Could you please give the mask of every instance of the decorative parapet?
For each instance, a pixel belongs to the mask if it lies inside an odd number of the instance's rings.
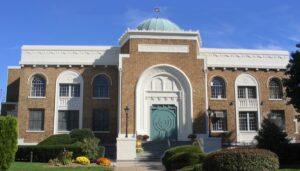
[[[27,46],[22,46],[22,54],[21,58],[20,65],[118,65],[119,51],[119,47],[105,46]]]
[[[207,62],[207,67],[214,68],[245,68],[268,69],[285,69],[289,61],[289,51],[267,50],[261,50],[239,49],[224,49],[204,48],[200,48],[200,53],[198,58],[205,58]]]

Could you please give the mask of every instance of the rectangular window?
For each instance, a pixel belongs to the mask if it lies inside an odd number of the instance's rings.
[[[244,99],[248,98],[246,99],[254,99],[252,98],[256,99],[257,98],[256,87],[252,86],[239,86],[238,89],[238,98]]]
[[[73,129],[79,128],[79,111],[77,110],[66,110],[62,111],[62,110],[58,112],[58,131],[71,131]]]
[[[240,112],[239,115],[239,127],[240,131],[256,131],[258,129],[257,112]]]
[[[29,130],[32,131],[43,131],[44,129],[44,110],[36,109],[38,110],[30,110],[29,113]]]
[[[60,97],[68,97],[69,95],[69,85],[67,84],[60,84]]]
[[[277,126],[283,130],[285,130],[285,119],[284,110],[272,110],[270,114],[270,118],[273,123],[277,125]]]
[[[212,130],[215,131],[226,131],[227,129],[227,119],[226,112],[224,111],[214,111],[214,117],[212,117]]]
[[[70,85],[71,91],[71,97],[80,97],[80,84],[72,84]]]
[[[94,109],[93,112],[93,131],[109,131],[109,111],[107,110],[98,109]]]
[[[80,84],[60,84],[60,97],[80,97]]]

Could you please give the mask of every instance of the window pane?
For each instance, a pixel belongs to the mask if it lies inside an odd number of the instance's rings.
[[[108,110],[95,109],[93,112],[93,131],[109,131],[109,114]]]
[[[238,98],[246,98],[246,87],[238,87]]]
[[[248,93],[248,98],[256,98],[256,87],[247,87]]]
[[[30,110],[29,113],[29,130],[35,131],[39,131],[44,130],[44,111],[42,110]]]
[[[249,114],[249,129],[250,131],[254,131],[257,130],[257,113],[255,112],[251,112],[247,113]]]
[[[41,76],[38,75],[34,76],[34,77],[32,81],[31,90],[31,96],[38,97],[44,97],[45,95],[45,79]]]
[[[214,78],[211,84],[211,97],[214,98],[225,98],[225,83],[223,79],[218,77],[217,77],[215,78]]]
[[[109,95],[109,83],[108,78],[105,77],[107,76],[100,75],[96,77],[93,82],[93,96],[96,97],[108,97]]]
[[[58,119],[59,117],[58,124],[58,130],[61,131],[71,131],[72,129],[79,128],[79,111],[74,111],[68,110],[70,111],[59,111],[59,114]]]
[[[270,117],[271,121],[272,122],[277,125],[277,126],[283,130],[285,129],[285,122],[284,111],[282,110],[272,110],[271,113]]]
[[[211,128],[215,131],[226,131],[227,129],[227,121],[226,112],[222,111],[218,111],[216,112],[223,113],[223,117],[215,116],[217,117],[212,118],[212,127],[214,128]]]
[[[245,112],[240,112],[239,115],[239,127],[240,131],[247,131],[248,129],[247,117],[247,113]]]
[[[80,97],[80,84],[72,84],[70,85],[71,89],[71,97]]]
[[[67,84],[60,84],[60,97],[68,97],[69,93],[69,85]]]
[[[272,79],[269,84],[269,87],[270,99],[282,99],[283,95],[282,88],[280,81],[277,79]]]

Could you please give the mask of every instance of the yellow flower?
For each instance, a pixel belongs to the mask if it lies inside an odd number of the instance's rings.
[[[76,162],[83,165],[87,165],[90,164],[90,160],[86,157],[84,156],[80,156],[76,158]]]

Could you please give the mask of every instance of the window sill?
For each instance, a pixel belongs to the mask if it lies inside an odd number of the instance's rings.
[[[110,133],[110,131],[93,131],[93,133]]]
[[[227,100],[227,98],[210,98],[210,100],[223,101]]]
[[[92,97],[93,100],[109,100],[111,98],[109,97]]]
[[[271,101],[283,101],[283,99],[268,99]]]
[[[228,133],[230,131],[216,131],[212,130],[211,133]]]
[[[46,131],[42,130],[26,130],[27,133],[44,133]]]
[[[43,96],[39,97],[41,96],[28,96],[29,99],[45,99],[47,97],[41,97]]]
[[[240,131],[240,133],[257,133],[257,131]]]
[[[57,135],[58,134],[70,133],[72,131],[57,131]]]

